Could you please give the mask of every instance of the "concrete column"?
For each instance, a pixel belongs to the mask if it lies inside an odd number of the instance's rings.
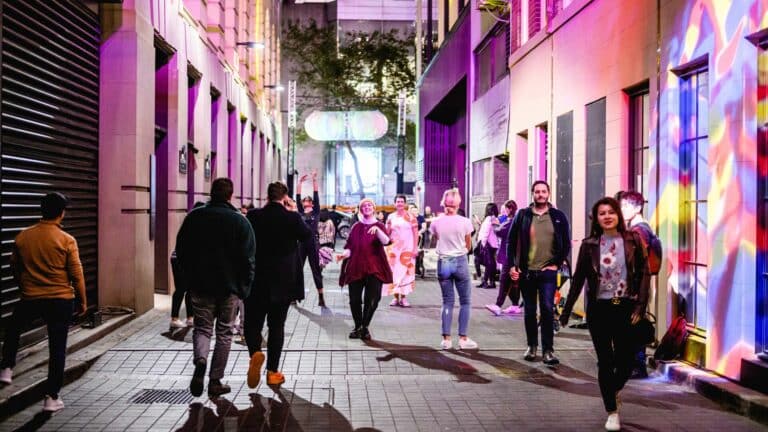
[[[150,156],[154,151],[154,67],[153,28],[149,19],[148,4],[127,1],[121,5],[102,5],[102,35],[100,77],[99,218],[99,276],[98,281],[100,306],[129,306],[139,314],[153,308],[154,274],[154,247],[149,238],[149,180]]]

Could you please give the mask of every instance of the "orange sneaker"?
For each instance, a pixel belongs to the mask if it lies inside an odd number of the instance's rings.
[[[285,382],[285,378],[283,374],[279,371],[275,372],[267,370],[267,384],[270,385],[279,385]]]
[[[261,352],[255,352],[252,356],[250,360],[247,375],[247,385],[251,388],[255,388],[259,384],[261,373],[261,368],[264,362],[265,358],[264,354]]]

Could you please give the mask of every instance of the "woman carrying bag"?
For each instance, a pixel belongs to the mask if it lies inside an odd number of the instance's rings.
[[[572,283],[560,321],[563,327],[567,325],[572,309],[586,281],[586,307],[588,327],[598,359],[598,381],[605,408],[609,415],[605,424],[605,430],[616,431],[621,429],[618,411],[618,396],[631,374],[638,344],[634,336],[634,327],[645,315],[649,290],[649,277],[644,249],[638,234],[626,229],[619,202],[612,198],[606,197],[596,202],[591,211],[592,220],[590,236],[582,241]]]

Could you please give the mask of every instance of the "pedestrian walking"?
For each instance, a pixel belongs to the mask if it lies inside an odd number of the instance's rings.
[[[246,217],[253,228],[257,242],[256,255],[256,274],[251,294],[245,301],[245,312],[244,333],[250,356],[247,383],[250,388],[255,388],[260,381],[261,369],[265,358],[262,352],[262,330],[266,321],[268,327],[266,376],[268,385],[281,385],[285,380],[284,375],[278,370],[284,342],[284,328],[290,303],[304,299],[303,263],[300,248],[304,244],[313,240],[314,234],[296,210],[296,204],[288,195],[288,187],[280,182],[273,182],[267,188],[268,202],[263,208],[251,210]]]
[[[556,209],[549,203],[550,189],[548,183],[542,180],[533,182],[532,188],[533,204],[517,213],[510,228],[507,245],[507,257],[510,267],[510,276],[513,281],[519,281],[524,303],[524,321],[528,348],[523,356],[526,361],[534,361],[537,356],[538,339],[537,308],[537,297],[540,304],[541,324],[541,340],[543,351],[543,363],[552,366],[560,363],[554,353],[554,299],[557,286],[557,271],[568,259],[571,246],[569,223],[564,213]]]
[[[621,212],[628,229],[638,234],[642,240],[642,244],[649,262],[649,273],[651,278],[658,273],[658,269],[653,269],[650,263],[651,259],[655,254],[660,255],[661,245],[657,237],[642,214],[645,199],[641,193],[634,191],[623,191],[618,194],[621,207]],[[642,345],[637,348],[635,366],[629,379],[643,379],[648,377],[646,362],[646,345]],[[653,246],[655,243],[660,251],[654,251]],[[649,289],[649,303],[652,291]]]
[[[392,271],[393,283],[384,285],[382,295],[393,296],[390,306],[411,307],[406,297],[414,291],[415,281],[415,259],[418,254],[418,221],[406,209],[406,197],[398,194],[395,198],[395,212],[389,215],[385,225],[390,235],[391,242],[386,248],[389,265]]]
[[[50,192],[41,199],[42,220],[19,233],[15,238],[10,262],[11,272],[21,291],[21,299],[15,307],[7,327],[3,347],[3,356],[0,365],[0,382],[12,384],[12,370],[15,366],[21,331],[29,323],[41,317],[47,326],[49,354],[48,367],[48,377],[45,387],[46,394],[42,411],[53,412],[64,409],[64,403],[59,393],[63,384],[68,330],[73,313],[74,299],[79,298],[77,314],[82,316],[88,309],[83,268],[80,260],[77,240],[61,228],[68,202],[64,194]]]
[[[230,386],[222,382],[231,346],[233,332],[232,328],[239,299],[249,296],[254,275],[255,240],[253,230],[241,213],[230,203],[233,192],[233,182],[227,178],[217,178],[211,185],[210,200],[205,206],[194,209],[185,217],[176,239],[176,251],[183,282],[188,287],[194,316],[193,353],[194,372],[190,385],[191,394],[196,397],[202,394],[211,338],[215,324],[216,338],[209,374],[208,395],[214,397],[231,392]]]
[[[174,284],[174,290],[172,296],[171,314],[170,329],[178,328],[191,327],[194,325],[194,319],[192,311],[191,302],[189,298],[189,292],[186,286],[183,282],[177,256],[175,249],[171,254],[170,259],[170,263]],[[180,319],[180,311],[183,300],[186,305],[186,312],[187,316],[186,323]],[[205,202],[199,201],[193,205],[193,209],[204,206]]]
[[[488,203],[485,208],[485,213],[484,218],[479,228],[478,239],[481,260],[485,270],[478,288],[484,288],[495,289],[495,275],[497,268],[496,255],[499,245],[499,241],[494,229],[499,226],[498,214],[499,216],[498,206],[494,203]]]
[[[627,381],[633,369],[636,344],[633,339],[631,326],[636,323],[644,316],[649,293],[649,276],[645,254],[640,236],[636,233],[626,229],[619,202],[612,198],[606,197],[596,202],[591,211],[592,223],[590,236],[582,241],[571,286],[560,321],[563,326],[567,325],[572,309],[586,281],[586,306],[588,327],[598,359],[598,381],[605,409],[609,414],[604,428],[609,431],[621,430],[618,408],[619,393]]]
[[[301,202],[303,211],[302,217],[312,233],[312,236],[301,244],[300,253],[301,268],[303,278],[303,266],[308,259],[314,283],[318,293],[318,306],[325,307],[323,291],[323,285],[322,268],[319,261],[319,234],[318,227],[320,211],[319,194],[318,189],[317,172],[313,171],[311,175],[313,186],[313,196],[301,198],[302,183],[306,181],[309,175],[305,174],[301,176],[297,185],[296,202]]]
[[[389,265],[384,247],[390,243],[389,235],[384,224],[375,218],[375,203],[370,198],[365,198],[360,202],[359,207],[362,220],[354,224],[351,229],[343,253],[338,257],[344,259],[341,270],[339,286],[349,285],[349,291],[350,307],[355,327],[349,334],[349,338],[368,340],[372,338],[369,329],[372,318],[381,298],[383,284],[393,282],[392,272]]]
[[[477,343],[468,337],[468,330],[471,307],[471,280],[466,255],[472,250],[471,237],[473,230],[472,222],[468,218],[458,215],[457,211],[461,202],[461,197],[458,189],[449,189],[444,192],[441,204],[444,208],[445,214],[433,220],[430,227],[430,232],[437,240],[438,265],[437,274],[442,293],[442,333],[441,348],[446,349],[452,349],[451,329],[455,296],[454,288],[458,293],[460,306],[458,323],[459,349],[474,349],[478,347]]]
[[[496,259],[497,264],[501,266],[499,289],[496,302],[485,306],[495,315],[498,316],[502,314],[517,314],[523,310],[519,307],[520,296],[519,281],[512,281],[509,272],[510,268],[507,258],[507,240],[514,216],[517,211],[517,203],[513,200],[507,200],[502,207],[502,217],[498,218],[501,222],[503,216],[504,221],[495,228],[495,234],[499,241],[499,246]],[[511,305],[503,310],[501,309],[507,296],[510,299]]]

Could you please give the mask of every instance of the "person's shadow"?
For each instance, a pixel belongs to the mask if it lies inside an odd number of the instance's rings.
[[[250,393],[251,408],[239,409],[230,401],[225,398],[210,399],[215,406],[215,410],[197,402],[190,405],[189,417],[177,432],[240,431],[286,431],[323,430],[345,432],[377,432],[372,428],[353,428],[350,422],[330,404],[325,402],[321,405],[316,405],[288,390],[283,390],[278,387],[270,387],[275,393],[275,398],[266,398],[256,393]]]
[[[408,362],[426,369],[439,370],[451,373],[460,382],[466,382],[478,384],[488,384],[492,381],[480,375],[478,370],[470,364],[447,356],[437,349],[425,346],[397,344],[375,340],[364,341],[367,346],[380,349],[389,353],[376,359],[380,362],[387,362],[397,358]]]
[[[43,411],[38,413],[31,419],[26,423],[20,427],[14,430],[16,432],[29,432],[36,431],[43,427],[48,420],[52,417],[52,413]]]
[[[160,334],[163,336],[173,341],[182,342],[192,342],[190,332],[191,334],[192,327],[184,327],[182,328],[172,328],[165,332]],[[189,335],[189,338],[186,337]]]

